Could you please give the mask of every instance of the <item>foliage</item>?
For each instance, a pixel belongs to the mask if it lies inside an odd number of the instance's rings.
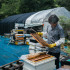
[[[63,6],[69,10],[70,10],[70,0],[0,0],[0,19],[2,19],[9,16],[16,14],[25,13],[32,12],[36,12],[42,10],[51,9],[49,8],[59,7]]]
[[[1,16],[0,15],[1,19],[6,17],[11,15],[19,13],[18,9],[19,7],[20,0],[4,0],[0,2],[2,2],[1,6],[2,5],[0,10],[0,14]],[[4,17],[3,16],[4,14]]]
[[[70,29],[70,19],[63,16],[60,16],[59,18],[60,20],[59,21],[63,28],[65,33],[66,38],[69,39],[70,37],[68,32]]]
[[[58,6],[62,6],[69,10],[70,10],[70,0],[55,0],[55,2]]]
[[[70,19],[65,17],[66,16],[60,16],[59,18],[60,20],[59,21],[61,25],[62,25],[65,30],[70,30]]]
[[[1,18],[0,19],[2,19],[9,16],[16,14],[22,13],[35,12],[41,10],[52,8],[54,7],[54,0],[0,0],[0,16]]]
[[[53,8],[54,6],[54,0],[21,0],[21,2],[19,10],[21,13],[32,12],[33,12],[46,9]]]

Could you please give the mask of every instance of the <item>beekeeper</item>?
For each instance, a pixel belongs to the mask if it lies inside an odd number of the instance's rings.
[[[55,62],[56,68],[57,70],[59,67],[59,62],[60,52],[60,48],[61,44],[65,42],[65,38],[64,33],[62,26],[58,23],[59,19],[54,13],[53,15],[52,15],[48,18],[49,26],[48,24],[46,32],[43,33],[45,37],[46,34],[48,41],[49,46],[50,45],[48,49],[48,54],[55,56],[56,58]]]

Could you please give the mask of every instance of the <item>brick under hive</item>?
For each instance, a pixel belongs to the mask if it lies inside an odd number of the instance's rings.
[[[42,37],[41,37],[37,34],[36,33],[32,33],[31,36],[38,42],[44,47],[46,46],[49,47],[49,44],[47,42],[42,39]]]

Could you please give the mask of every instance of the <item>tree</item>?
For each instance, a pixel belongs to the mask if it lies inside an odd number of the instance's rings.
[[[2,4],[4,0],[0,0],[0,9],[2,6]]]
[[[22,13],[31,12],[39,11],[42,10],[52,8],[54,7],[54,0],[21,0],[19,11]]]
[[[60,20],[59,21],[63,28],[65,33],[65,37],[68,39],[69,38],[68,33],[69,30],[70,32],[70,19],[63,16],[60,16],[59,18]]]
[[[2,19],[9,16],[16,14],[22,13],[35,12],[42,10],[51,9],[49,8],[54,8],[54,0],[0,0],[0,19]]]
[[[55,0],[55,2],[58,6],[62,6],[69,10],[70,10],[70,0]]]
[[[19,9],[20,0],[5,0],[1,1],[3,3],[1,4],[2,6],[0,10],[1,19],[7,17],[11,15],[18,14],[19,13],[18,9]]]

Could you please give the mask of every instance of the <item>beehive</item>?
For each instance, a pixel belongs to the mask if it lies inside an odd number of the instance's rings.
[[[18,40],[24,40],[24,35],[22,34],[15,34],[15,39]]]
[[[55,61],[55,57],[52,56],[47,54],[41,54],[43,55],[36,54],[35,56],[30,59],[26,58],[25,60],[24,58],[24,64],[23,69],[26,70],[54,70],[56,68]]]
[[[54,57],[50,55],[45,53],[46,52],[42,52],[38,53],[33,53],[35,54],[31,56],[31,54],[27,59],[33,62],[37,62],[48,59],[52,57]]]

